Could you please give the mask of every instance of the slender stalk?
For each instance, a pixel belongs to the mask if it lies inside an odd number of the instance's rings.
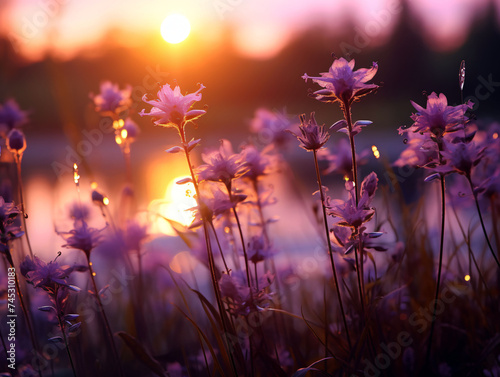
[[[19,281],[16,273],[15,280],[15,284],[18,295],[20,302],[21,308],[24,315],[30,336],[31,341],[34,349],[37,356],[40,354],[38,344],[35,337],[33,327],[29,315],[29,313],[24,303],[23,296],[20,287]],[[39,376],[42,377],[40,366],[37,364],[36,366]],[[12,268],[15,268],[13,263],[10,263]]]
[[[359,201],[359,189],[358,185],[357,166],[355,147],[354,135],[352,133],[352,121],[350,104],[346,103],[343,103],[342,110],[346,121],[348,126],[348,135],[351,149],[352,165],[353,179],[355,191],[355,200],[357,205]]]
[[[22,154],[18,153],[15,153],[14,156],[17,169],[18,187],[19,198],[21,210],[23,226],[25,234],[25,240],[26,238],[28,248],[31,258],[33,258],[33,253],[28,233],[28,229],[26,225],[26,219],[24,199],[23,189],[23,185],[21,173],[21,168]]]
[[[139,290],[141,293],[144,292],[144,284],[142,266],[142,256],[139,248],[137,251],[138,264]],[[139,300],[141,307],[142,308],[144,304],[143,295],[139,293]]]
[[[236,210],[236,206],[234,203],[232,206],[233,213],[237,224],[237,226],[240,237],[245,262],[246,274],[248,286],[250,290],[250,296],[252,297],[251,281],[250,270],[249,266],[247,253],[241,223],[238,215]],[[231,182],[226,183],[226,187],[230,201],[233,202],[232,190],[231,186]]]
[[[87,253],[87,261],[92,284],[97,302],[102,315],[108,337],[111,345],[113,356],[118,367],[119,376],[124,377],[124,375],[118,354],[109,322],[105,313],[104,307],[100,298],[99,293],[94,277],[94,272],[92,266],[92,262],[91,264],[89,256]]]
[[[497,250],[500,250],[500,236],[497,227],[497,213],[495,203],[494,196],[490,196],[490,206],[492,210],[492,222],[494,235],[497,248]]]
[[[256,287],[257,291],[259,290],[258,278],[257,263],[254,263],[254,271]]]
[[[0,332],[0,340],[5,353],[6,359],[9,358],[8,352],[8,348],[6,346],[4,338],[1,332],[1,329]]]
[[[58,294],[58,290],[57,288],[54,295],[54,299],[56,306],[57,315],[59,326],[61,330],[63,337],[67,354],[69,358],[74,377],[77,377],[76,368],[75,368],[71,353],[70,351],[65,329],[64,323],[62,322],[61,315],[61,310],[59,306]]]
[[[317,151],[313,150],[314,161],[318,185],[321,200],[323,217],[323,221],[325,229],[326,242],[328,247],[328,252],[332,269],[335,285],[337,296],[339,303],[343,320],[343,322],[349,346],[349,348],[352,348],[350,337],[345,314],[344,308],[337,277],[336,268],[333,256],[333,253],[330,240],[330,233],[328,227],[327,217],[326,210],[325,201],[319,168],[317,156]],[[325,332],[325,340],[327,336]]]
[[[248,283],[248,287],[250,288],[250,294],[252,294],[251,289],[250,270],[249,266],[247,253],[244,239],[241,224],[236,210],[236,206],[233,205],[233,211],[237,225],[242,245],[244,256],[246,270],[246,274]]]
[[[439,257],[438,274],[435,295],[434,299],[433,312],[430,332],[426,355],[425,363],[425,367],[427,367],[430,358],[430,354],[432,346],[432,342],[434,331],[436,318],[437,302],[439,294],[440,283],[441,281],[442,264],[444,245],[445,219],[445,210],[446,206],[445,199],[445,177],[441,174],[441,200],[442,204],[441,213],[442,213],[441,220],[441,226],[440,249]]]
[[[237,271],[241,271],[241,267],[238,253],[235,238],[233,227],[231,223],[230,215],[231,214],[227,213],[223,216],[225,217],[224,222],[225,220],[228,224],[224,229],[225,236],[229,243],[230,243],[232,254],[232,258],[235,268]]]
[[[256,196],[256,200],[262,229],[263,235],[268,245],[270,241],[263,212],[262,205],[259,194],[258,184],[256,179],[253,179],[252,182],[253,188],[255,192]]]
[[[242,245],[244,256],[245,265],[247,281],[249,290],[250,302],[253,303],[253,295],[251,283],[250,269],[248,261],[248,257],[247,253],[240,220],[236,210],[236,205],[233,204],[232,208],[234,214],[238,229]],[[249,334],[250,357],[252,376],[253,377],[255,376],[254,369],[254,359],[253,348],[252,346],[254,337],[253,334]],[[231,187],[230,184],[226,186],[228,191],[230,200],[232,201]],[[258,284],[256,279],[256,285],[258,290]],[[257,270],[254,271],[257,272]]]
[[[217,243],[220,254],[225,268],[227,274],[229,275],[229,269],[224,256],[223,251],[221,246],[220,241],[214,226],[213,221],[209,221],[209,224],[211,228]]]
[[[362,312],[365,314],[364,298],[363,289],[363,279],[361,271],[362,271],[361,264],[359,260],[360,258],[362,262],[362,257],[358,257],[359,252],[355,249],[355,260],[357,276],[358,290],[360,298]],[[359,235],[357,227],[354,232],[355,235]]]
[[[253,179],[252,182],[256,197],[257,206],[261,224],[263,235],[266,242],[266,245],[270,245],[270,240],[263,211],[262,204],[260,199],[257,179]],[[270,262],[271,270],[276,278],[275,280],[277,297],[281,297],[281,288],[277,271],[273,255],[270,255],[268,259]],[[278,306],[282,306],[280,302],[278,302]],[[263,266],[267,269],[266,265]]]
[[[125,145],[121,148],[124,156],[125,162],[126,175],[126,179],[129,184],[132,184],[132,173],[131,162],[130,143],[127,142],[129,141],[125,141]]]
[[[455,215],[456,220],[468,249],[469,260],[472,260],[475,266],[486,291],[490,292],[487,284],[480,270],[476,259],[472,251],[470,243],[470,240],[467,239],[467,236],[465,232],[456,210],[455,206],[452,206],[453,211]],[[473,267],[469,266],[469,275],[472,276],[472,268]]]
[[[262,229],[263,235],[267,245],[270,245],[270,240],[263,211],[262,203],[260,198],[259,191],[258,183],[257,179],[252,179],[252,183],[256,196],[256,201]],[[275,304],[278,309],[281,309],[281,301],[282,293],[279,275],[276,268],[274,257],[273,255],[270,255],[268,259],[264,263],[269,259],[271,270],[275,277],[274,281],[276,289],[276,300]],[[274,324],[276,328],[281,330],[283,334],[287,337],[287,332],[286,327],[287,319],[284,317],[283,322],[279,322],[279,326],[275,315],[273,318]],[[266,265],[263,266],[267,269]],[[279,360],[279,357],[276,358]],[[258,283],[258,277],[257,280]]]
[[[225,311],[221,297],[220,290],[215,271],[215,264],[212,250],[207,227],[207,219],[203,218],[203,226],[205,243],[207,251],[209,263],[209,268],[216,299],[221,319],[224,335],[229,334],[227,327]],[[201,198],[198,183],[192,165],[187,145],[184,127],[185,123],[184,121],[178,126],[178,131],[185,154],[186,159],[195,191],[198,202]],[[232,353],[230,350],[226,336],[222,336],[226,342],[226,346],[231,359],[231,364],[235,375],[238,375]]]
[[[147,311],[149,306],[147,301],[147,296],[142,293],[145,292],[142,255],[140,248],[136,250],[137,254],[137,258],[138,264],[137,268],[138,272],[138,290],[136,289],[137,287],[131,287],[130,291],[133,296],[134,294],[137,301],[138,307],[133,309],[135,313],[138,318],[136,318],[136,327],[139,327],[139,339],[140,339],[149,343],[149,334],[148,329],[146,323],[144,312]],[[134,271],[130,257],[127,252],[125,260],[128,262],[130,271]]]
[[[480,221],[481,226],[488,246],[495,261],[498,267],[500,268],[500,264],[499,260],[495,254],[495,253],[491,244],[489,238],[484,222],[480,208],[479,203],[476,192],[474,190],[473,184],[470,175],[468,175],[467,178],[472,192],[474,197],[476,206]],[[494,207],[492,210],[494,211]]]
[[[325,282],[323,292],[324,315],[324,326],[325,342],[324,359],[325,357],[324,370],[325,374],[329,373],[328,372],[328,364],[327,360],[329,351],[328,346],[328,312],[327,308],[326,287],[326,280]]]
[[[352,132],[352,120],[350,103],[346,102],[343,102],[341,107],[346,121],[348,126],[348,135],[351,149],[352,165],[353,180],[355,193],[355,202],[357,208],[359,201],[359,189],[358,185],[357,164],[355,146],[354,136]],[[355,255],[356,269],[358,281],[358,285],[362,310],[365,315],[364,282],[364,277],[362,274],[363,270],[363,261],[362,248],[358,247],[355,251]],[[358,252],[360,255],[358,261]],[[356,233],[357,235],[357,228]]]
[[[203,225],[205,242],[207,250],[209,262],[209,268],[211,273],[212,281],[215,293],[216,298],[221,316],[222,318],[223,309],[222,300],[220,295],[220,291],[215,272],[215,265],[210,241],[206,225],[207,219],[203,218]],[[186,138],[184,132],[184,124],[182,124],[179,130],[179,134],[183,145],[186,159],[195,190],[198,201],[201,198],[198,183],[196,179],[190,157],[189,152],[187,148]]]

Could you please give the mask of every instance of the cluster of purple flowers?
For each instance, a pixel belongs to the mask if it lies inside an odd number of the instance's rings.
[[[21,244],[19,255],[11,254],[24,234],[20,222],[24,214],[21,197],[19,207],[0,196],[0,251],[12,268],[20,261],[19,270],[29,289],[16,287],[18,298],[42,291],[51,304],[38,307],[59,330],[49,341],[64,344],[75,377],[78,371],[72,357],[78,353],[80,367],[90,352],[82,347],[106,342],[103,359],[113,359],[101,371],[122,376],[140,373],[138,365],[145,366],[156,375],[194,375],[295,376],[324,371],[324,375],[370,375],[368,358],[375,357],[376,364],[399,347],[388,375],[410,369],[422,364],[422,372],[437,373],[448,375],[459,370],[443,360],[443,347],[433,356],[435,328],[446,242],[452,241],[456,247],[446,264],[453,265],[455,257],[459,275],[464,270],[459,252],[467,247],[469,264],[465,282],[475,278],[473,289],[462,288],[450,267],[442,280],[458,293],[441,312],[450,312],[453,300],[470,309],[465,302],[478,291],[487,293],[473,297],[479,302],[476,314],[485,325],[481,330],[490,342],[473,344],[492,351],[498,343],[498,326],[493,322],[497,292],[490,288],[493,274],[485,254],[478,258],[479,249],[488,247],[500,267],[490,236],[499,241],[496,220],[500,187],[500,169],[497,162],[500,151],[500,126],[494,125],[484,132],[469,118],[470,102],[451,107],[444,94],[429,94],[425,108],[413,102],[412,126],[398,130],[407,140],[406,147],[394,165],[417,167],[427,170],[425,181],[441,181],[442,225],[438,270],[434,300],[425,308],[433,280],[432,237],[420,217],[410,225],[410,208],[398,213],[396,221],[386,214],[397,201],[392,199],[374,171],[367,173],[359,167],[367,164],[369,151],[356,151],[356,140],[371,120],[353,120],[352,105],[380,87],[370,82],[376,75],[379,65],[355,70],[355,60],[340,58],[318,77],[302,76],[322,87],[309,95],[318,101],[339,106],[344,118],[328,127],[317,121],[315,112],[300,115],[297,122],[286,114],[258,108],[249,128],[253,135],[237,149],[223,138],[218,147],[200,152],[202,163],[195,167],[193,156],[202,139],[188,138],[188,125],[208,113],[199,106],[205,86],[184,95],[179,86],[163,85],[154,100],[145,95],[142,100],[152,107],[138,114],[151,118],[154,125],[177,130],[179,141],[165,152],[184,154],[190,176],[176,183],[194,185],[193,223],[182,225],[153,210],[140,210],[135,202],[130,162],[130,145],[138,136],[140,130],[130,116],[132,111],[131,88],[103,81],[98,95],[91,95],[97,114],[112,118],[116,141],[126,158],[127,183],[114,213],[109,207],[110,200],[93,184],[90,198],[100,216],[95,219],[91,205],[81,200],[78,166],[73,167],[78,199],[67,208],[73,226],[55,232],[64,240],[63,248],[82,251],[61,257],[85,261],[84,265],[63,266],[58,256],[47,263],[36,255],[26,256]],[[305,206],[311,226],[320,237],[310,237],[305,244],[290,245],[277,238],[274,228],[278,218],[270,206],[277,202],[275,188],[293,191],[291,170],[282,154],[293,136],[313,160],[318,192],[311,206]],[[467,232],[460,212],[454,214],[465,241],[445,237],[445,180],[462,179],[468,186],[467,199],[475,203],[485,240],[479,241],[472,224]],[[19,165],[26,143],[20,129],[28,115],[12,100],[0,106],[0,133]],[[184,244],[178,251],[171,236],[151,235],[148,221],[153,218],[168,222]],[[410,343],[400,340],[422,311],[430,332],[414,332]],[[445,331],[462,334],[463,314],[454,312]],[[472,374],[486,366],[496,372],[495,361],[487,355],[466,370]],[[40,354],[30,320],[29,307],[21,302],[35,354]],[[493,226],[488,230],[482,209],[488,201]],[[296,260],[282,253],[287,247],[300,249]],[[67,340],[82,329],[80,346]],[[102,318],[95,328],[85,315]],[[323,185],[324,174],[339,173],[328,181]],[[129,350],[118,353],[117,339]],[[302,227],[302,215],[289,219]],[[89,303],[89,313],[81,309],[80,302]],[[291,236],[286,228],[282,238],[299,239]],[[125,270],[125,277],[118,278],[116,270]],[[327,163],[327,168],[321,172],[319,160]],[[209,276],[212,286],[207,288],[204,277]],[[21,368],[31,368],[25,357]],[[86,272],[86,277],[74,276],[74,272]],[[133,353],[135,361],[123,359]],[[388,211],[380,210],[383,199]],[[283,213],[296,213],[296,206]],[[87,288],[81,291],[72,282]],[[150,255],[161,252],[162,259]],[[394,332],[399,343],[392,342]],[[194,331],[184,330],[185,323]],[[329,262],[332,270],[324,272]]]

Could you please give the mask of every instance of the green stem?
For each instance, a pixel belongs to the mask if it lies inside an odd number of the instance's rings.
[[[328,248],[328,252],[332,269],[335,285],[338,300],[341,311],[344,326],[350,350],[352,347],[350,337],[345,314],[344,308],[337,276],[335,262],[334,263],[333,253],[330,240],[330,233],[328,228],[328,224],[326,210],[325,201],[320,173],[319,168],[317,156],[317,151],[313,150],[314,161],[318,185],[320,193],[321,202],[322,206],[323,220],[325,231],[326,241]],[[327,338],[327,334],[325,332],[325,339]]]

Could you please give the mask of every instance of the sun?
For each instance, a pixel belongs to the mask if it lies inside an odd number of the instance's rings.
[[[180,14],[171,14],[165,18],[161,25],[161,34],[165,41],[172,44],[176,44],[181,42],[185,40],[188,36],[190,32],[191,28],[189,20],[184,16]]]

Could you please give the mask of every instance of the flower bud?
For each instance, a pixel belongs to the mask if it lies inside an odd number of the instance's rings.
[[[129,118],[127,118],[124,123],[123,127],[121,128],[127,131],[127,138],[131,140],[129,141],[133,141],[136,139],[140,132],[139,126],[132,120]]]
[[[14,153],[22,154],[26,148],[26,141],[23,132],[17,129],[12,129],[7,136],[7,146],[8,150]]]
[[[91,198],[94,203],[99,204],[103,204],[103,203],[105,196],[101,193],[98,191],[94,189],[91,194]]]

